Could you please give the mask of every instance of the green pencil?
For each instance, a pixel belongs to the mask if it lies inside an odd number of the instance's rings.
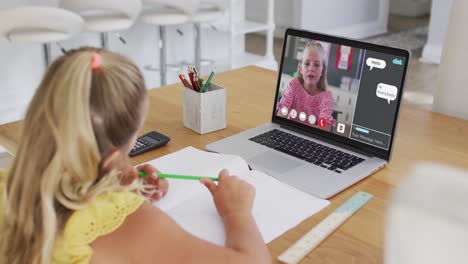
[[[208,80],[205,83],[202,89],[202,92],[205,92],[208,88],[212,79],[214,75],[214,69],[209,76]]]
[[[205,178],[209,179],[213,181],[218,181],[218,178],[212,177],[197,176],[183,175],[168,174],[162,173],[158,173],[157,176],[159,178],[170,178],[175,179],[194,180],[199,180],[203,178]],[[149,175],[147,173],[140,171],[138,173],[139,178],[140,177],[148,177]]]

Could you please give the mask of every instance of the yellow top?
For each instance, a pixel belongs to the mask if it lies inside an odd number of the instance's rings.
[[[96,238],[111,233],[124,223],[126,217],[138,209],[144,201],[144,198],[137,194],[130,192],[112,192],[102,194],[89,203],[87,207],[74,212],[66,223],[62,235],[57,238],[53,254],[53,263],[67,263],[80,264],[89,263],[93,253],[93,251],[90,245]],[[3,188],[2,184],[5,171],[0,170],[0,188]],[[3,218],[3,210],[0,210],[0,222]],[[0,208],[4,207],[0,202]]]

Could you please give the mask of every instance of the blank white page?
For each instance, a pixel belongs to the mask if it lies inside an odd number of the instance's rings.
[[[254,218],[259,228],[265,243],[268,243],[282,234],[329,205],[329,201],[321,199],[303,192],[287,185],[277,180],[270,176],[258,171],[251,171],[241,177],[254,186],[256,190],[256,197],[254,202],[253,213]],[[216,210],[211,194],[207,191],[200,193],[195,197],[165,212],[187,231],[193,235],[219,245],[224,245],[225,241],[225,233],[224,226]]]
[[[191,147],[189,147],[149,162],[164,173],[217,177],[219,172],[224,168],[230,169],[231,174],[236,175],[253,185],[256,190],[256,196],[253,208],[253,215],[265,242],[269,242],[327,206],[330,202],[305,193],[277,180],[270,176],[258,171],[249,171],[247,163],[239,157],[231,155],[219,154],[202,151]],[[217,212],[211,195],[205,186],[196,181],[169,179],[170,185],[168,194],[160,201],[154,204],[164,211],[183,228],[193,235],[219,245],[225,245],[225,235],[224,226]]]
[[[218,177],[219,172],[224,168],[228,168],[231,175],[238,175],[245,174],[248,170],[248,166],[243,159],[237,156],[212,153],[204,151],[192,147],[188,147],[183,149],[151,161],[147,162],[155,167],[164,173],[212,177]],[[167,210],[174,207],[200,193],[205,192],[206,187],[197,181],[192,180],[168,179],[170,187],[168,193],[163,199],[153,204],[164,210]]]
[[[253,214],[261,232],[265,242],[268,243],[288,230],[294,227],[303,221],[321,210],[331,203],[327,200],[321,199],[294,188],[262,172],[253,170],[249,174],[245,179],[256,188],[256,198],[254,202]]]

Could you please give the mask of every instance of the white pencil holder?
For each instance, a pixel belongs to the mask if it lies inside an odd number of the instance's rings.
[[[226,128],[226,89],[211,83],[204,93],[200,93],[188,88],[184,88],[183,117],[184,126],[191,129],[199,134],[203,134]]]

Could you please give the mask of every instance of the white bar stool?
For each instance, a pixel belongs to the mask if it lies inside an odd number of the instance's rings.
[[[108,38],[109,32],[123,31],[129,29],[135,22],[141,12],[142,4],[140,0],[71,0],[62,0],[60,6],[66,9],[74,12],[82,16],[85,22],[85,27],[87,31],[100,33],[101,43],[101,47],[105,49],[109,49]],[[125,44],[125,40],[118,34],[119,39]]]
[[[167,52],[167,44],[166,27],[173,25],[181,25],[186,23],[189,21],[190,17],[189,13],[186,8],[186,3],[191,2],[186,0],[143,0],[143,10],[140,16],[141,21],[146,24],[156,26],[159,32],[159,42],[158,47],[160,55],[160,69],[156,69],[160,71],[160,82],[162,86],[167,84]],[[152,70],[151,68],[146,68]]]
[[[210,23],[220,19],[226,14],[225,9],[221,5],[221,3],[205,1],[200,3],[192,17],[191,20],[194,24],[195,44],[194,57],[195,55],[194,63],[197,68],[201,69],[202,63],[201,52],[202,54],[201,47],[201,24],[206,23]],[[214,63],[206,59],[207,65]]]
[[[50,64],[51,58],[51,54],[50,43],[66,40],[80,33],[83,27],[84,23],[83,19],[78,15],[72,12],[60,8],[37,6],[26,6],[0,10],[0,34],[6,37],[11,43],[39,43],[43,44],[44,57],[46,68]]]

